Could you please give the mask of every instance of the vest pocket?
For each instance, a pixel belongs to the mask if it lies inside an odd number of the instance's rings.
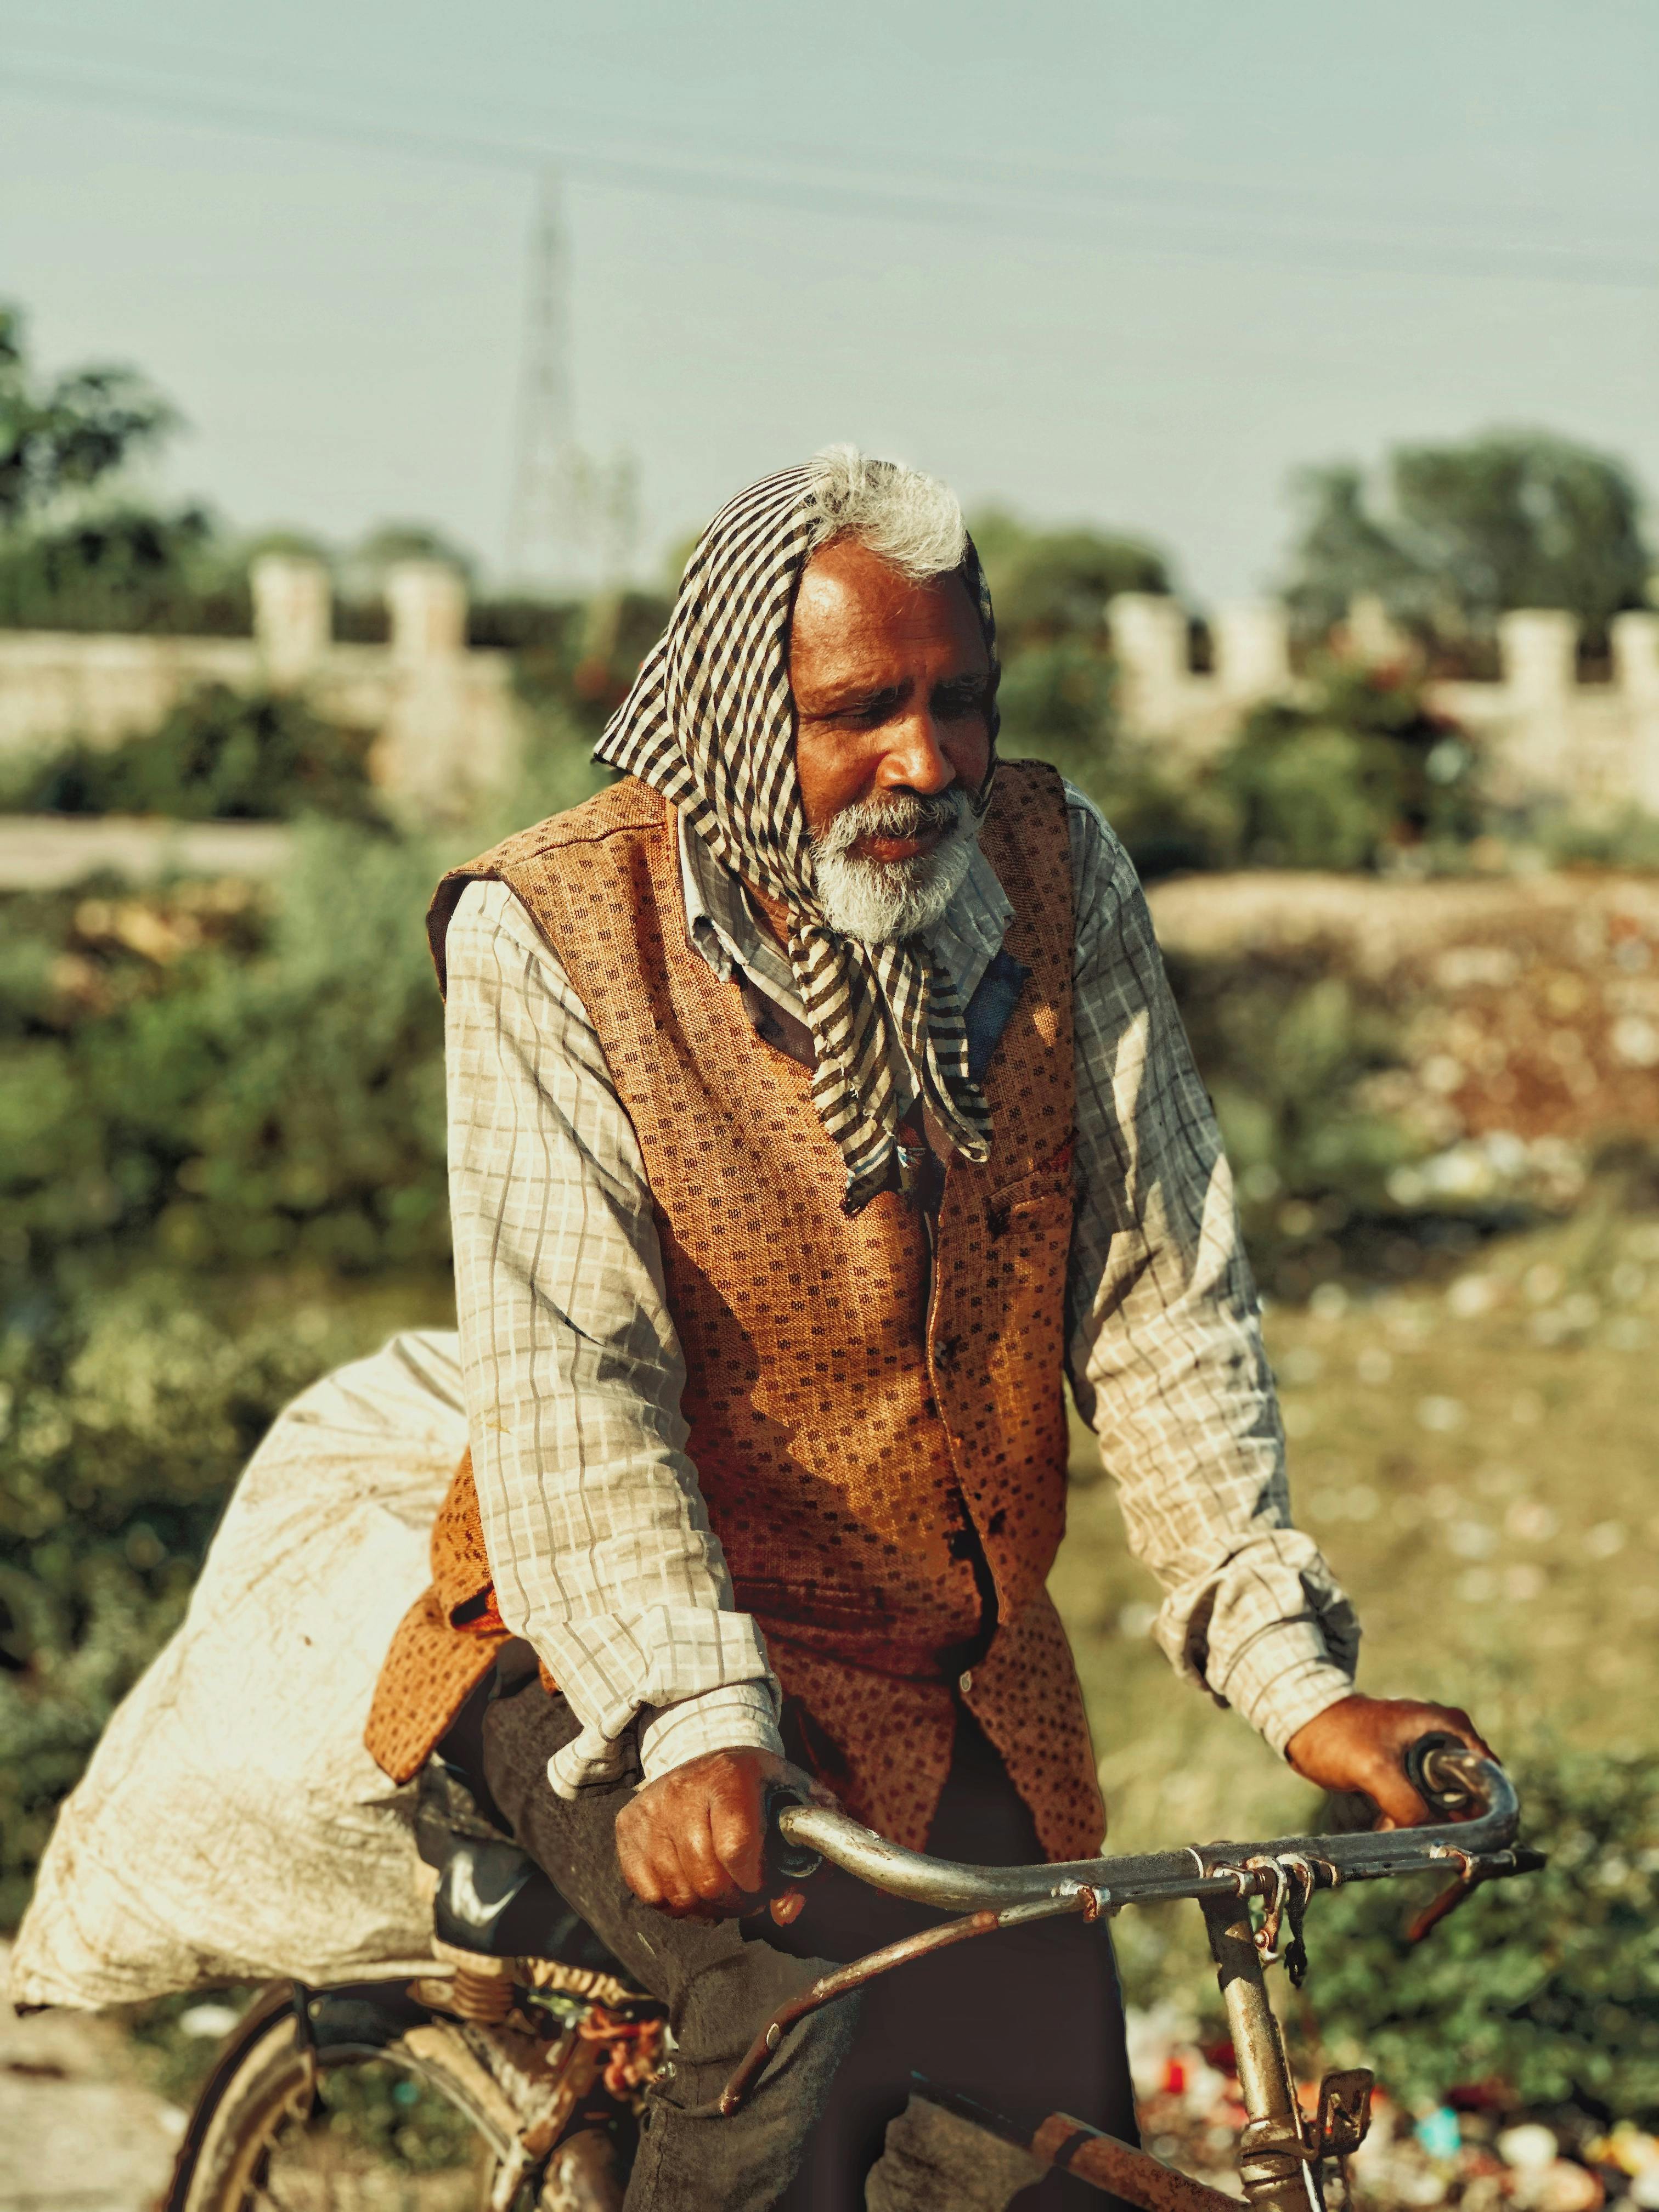
[[[987,1224],[993,1237],[1000,1237],[1018,1222],[1024,1225],[1030,1216],[1062,1203],[1069,1209],[1075,1204],[1074,1141],[1069,1139],[1051,1158],[993,1193],[987,1201]]]

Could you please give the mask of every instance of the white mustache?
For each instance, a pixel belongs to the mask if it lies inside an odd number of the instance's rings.
[[[933,795],[898,794],[854,803],[841,810],[813,840],[814,854],[821,860],[847,854],[864,837],[912,839],[931,835],[946,838],[960,828],[964,809],[959,788]]]

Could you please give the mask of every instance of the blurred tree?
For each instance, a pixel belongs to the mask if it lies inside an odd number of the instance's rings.
[[[96,510],[61,524],[0,531],[0,625],[13,628],[246,635],[252,613],[245,574],[228,553],[210,515],[200,507],[186,507],[169,514],[125,505]]]
[[[1350,464],[1301,469],[1293,480],[1292,493],[1301,517],[1286,598],[1304,631],[1322,637],[1345,617],[1353,599],[1374,593],[1397,612],[1419,592],[1423,580],[1404,548],[1368,508],[1364,472]]]
[[[398,562],[414,560],[436,561],[455,568],[472,588],[477,580],[478,564],[475,556],[448,535],[433,526],[416,521],[393,520],[375,526],[352,549],[343,566],[343,580],[349,590],[379,591],[388,569]]]
[[[264,529],[240,543],[239,557],[246,565],[264,554],[290,555],[313,559],[331,566],[335,556],[325,539],[316,533],[294,525],[276,525]]]
[[[672,543],[664,556],[659,580],[661,588],[671,602],[677,594],[690,557],[703,533],[700,528],[688,532]]]
[[[1073,638],[1104,639],[1107,605],[1112,597],[1125,592],[1168,592],[1171,587],[1164,556],[1141,540],[1079,528],[1035,530],[1003,510],[992,508],[974,518],[969,526],[991,586],[1001,649],[1006,658],[1024,646]]]
[[[1153,749],[1125,739],[1119,723],[1107,615],[1109,600],[1123,592],[1170,592],[1167,565],[1157,550],[1138,540],[1077,528],[1037,530],[999,509],[975,517],[970,527],[992,589],[1002,663],[1000,750],[1009,757],[1034,757],[1050,761],[1102,807],[1145,878],[1210,864],[1218,826],[1206,794],[1179,789],[1165,773]]]
[[[0,623],[10,627],[245,632],[250,621],[245,578],[229,561],[210,514],[198,504],[164,513],[118,494],[122,470],[133,456],[160,443],[179,423],[173,408],[139,374],[124,368],[99,364],[43,380],[30,366],[21,312],[0,304]]]
[[[1375,592],[1395,617],[1440,635],[1488,629],[1498,613],[1517,607],[1559,607],[1576,612],[1592,641],[1600,639],[1612,614],[1644,603],[1653,557],[1642,538],[1639,489],[1622,462],[1565,439],[1538,432],[1498,432],[1454,445],[1399,447],[1389,456],[1387,507],[1379,513],[1369,506],[1361,471],[1347,465],[1305,471],[1297,484],[1302,516],[1287,595],[1306,630],[1321,635],[1342,617],[1355,594]]]
[[[669,614],[669,601],[655,592],[625,587],[598,592],[585,602],[503,601],[476,608],[471,625],[472,641],[505,645],[516,652],[516,676],[520,696],[533,710],[551,715],[564,735],[579,735],[592,743],[630,688],[641,661],[660,634]]]
[[[1236,855],[1247,866],[1361,870],[1376,868],[1401,848],[1425,843],[1443,847],[1466,842],[1480,827],[1474,754],[1454,726],[1425,709],[1418,687],[1386,673],[1338,663],[1316,668],[1300,700],[1267,702],[1253,710],[1215,769],[1215,789],[1233,808]]]
[[[1005,750],[1016,754],[1036,751],[1065,768],[1070,762],[1079,773],[1103,764],[1116,742],[1114,667],[1101,646],[1066,637],[1013,651],[1007,659],[999,693]]]
[[[156,443],[179,423],[169,403],[134,371],[111,364],[87,367],[43,382],[27,361],[23,317],[15,307],[0,304],[0,528],[13,528],[50,510],[64,495],[86,492],[118,470],[136,451]]]

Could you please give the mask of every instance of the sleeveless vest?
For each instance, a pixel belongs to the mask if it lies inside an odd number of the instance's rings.
[[[1063,1530],[1068,1437],[1062,1389],[1065,1293],[1073,1208],[1073,921],[1067,821],[1060,777],[1040,763],[1003,763],[981,843],[1015,911],[1003,950],[1029,972],[982,1079],[994,1120],[988,1163],[950,1162],[935,1220],[889,1189],[850,1220],[842,1211],[845,1170],[812,1106],[808,1069],[757,1036],[735,984],[720,981],[686,937],[675,816],[656,794],[630,778],[446,877],[430,923],[441,981],[447,921],[468,882],[497,878],[510,886],[561,960],[595,1028],[645,1159],[672,1313],[686,1356],[688,1449],[742,1609],[757,1616],[799,1740],[853,1814],[900,1843],[921,1846],[948,1772],[958,1695],[1000,1753],[1053,1859],[1097,1850],[1105,1822],[1079,1687],[1063,1630],[1044,1586]],[[506,1635],[495,1608],[469,1462],[464,1461],[434,1528],[434,1585],[400,1626],[381,1676],[365,1741],[382,1766],[400,1779],[416,1771]]]

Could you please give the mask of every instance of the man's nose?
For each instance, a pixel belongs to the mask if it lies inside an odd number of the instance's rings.
[[[957,781],[957,772],[943,747],[944,731],[927,705],[918,707],[890,731],[890,739],[876,780],[880,788],[889,791],[908,789],[927,797],[944,792]]]

